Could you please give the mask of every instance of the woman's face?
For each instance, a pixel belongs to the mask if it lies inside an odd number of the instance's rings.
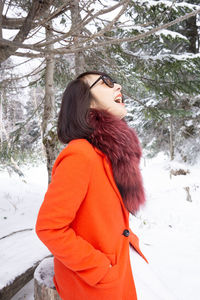
[[[127,111],[122,101],[121,86],[115,82],[113,87],[112,88],[108,86],[104,83],[102,79],[101,79],[90,89],[91,93],[93,97],[93,99],[91,103],[91,108],[99,109],[99,110],[103,109],[120,118],[121,120],[127,113]],[[90,87],[100,76],[101,75],[91,74],[89,76],[88,74],[86,79]]]

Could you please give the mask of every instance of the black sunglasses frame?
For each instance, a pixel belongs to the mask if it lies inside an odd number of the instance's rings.
[[[90,86],[90,90],[98,81],[103,80],[103,81],[108,87],[113,88],[114,87],[114,83],[116,83],[116,81],[115,81],[108,76],[104,75],[102,75]],[[108,79],[111,84],[108,83],[107,79]]]

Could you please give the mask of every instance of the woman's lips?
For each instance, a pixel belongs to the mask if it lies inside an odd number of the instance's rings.
[[[116,103],[122,104],[122,94],[121,93],[117,95],[114,100]]]
[[[123,106],[125,106],[125,104],[121,101],[123,101],[122,94],[121,93],[117,95],[114,100],[115,102],[115,103],[119,104]]]

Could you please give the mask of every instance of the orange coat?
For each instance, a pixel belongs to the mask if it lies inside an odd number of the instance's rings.
[[[52,172],[52,179],[39,212],[36,225],[36,232],[40,239],[49,249],[54,256],[54,282],[57,290],[60,296],[63,300],[137,300],[135,287],[131,269],[129,254],[129,243],[131,243],[138,253],[147,261],[139,248],[139,241],[137,237],[129,228],[129,213],[125,207],[118,189],[114,180],[110,163],[102,152],[93,146],[85,139],[78,139],[70,142],[68,146],[60,153],[55,162]],[[129,230],[124,233],[125,229]]]

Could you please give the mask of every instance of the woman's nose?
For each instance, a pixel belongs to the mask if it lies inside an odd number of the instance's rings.
[[[117,90],[121,91],[122,87],[120,84],[114,83],[114,89]]]

